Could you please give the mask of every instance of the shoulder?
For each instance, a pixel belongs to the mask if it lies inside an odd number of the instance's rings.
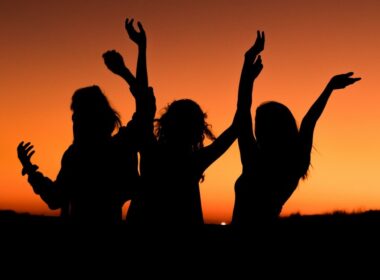
[[[61,164],[64,164],[71,160],[74,157],[75,151],[76,150],[73,144],[71,144],[66,150],[63,155],[62,157]]]

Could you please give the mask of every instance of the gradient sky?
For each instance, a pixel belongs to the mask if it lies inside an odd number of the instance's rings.
[[[380,208],[380,112],[379,108],[380,98],[380,3],[376,0],[312,1],[294,0],[285,1],[223,0],[173,0],[99,1],[68,0],[62,1],[38,0],[1,0],[0,5],[0,124],[3,131],[0,138],[0,208],[40,214],[55,214],[34,194],[25,177],[21,177],[21,165],[17,160],[16,147],[21,140],[32,141],[37,151],[33,158],[45,175],[55,179],[59,169],[61,156],[72,140],[70,99],[76,88],[97,84],[103,89],[114,107],[121,113],[123,122],[127,123],[133,112],[133,100],[125,83],[109,72],[103,64],[101,54],[108,49],[116,49],[122,53],[128,66],[134,70],[137,56],[137,48],[129,39],[124,29],[124,18],[132,17],[143,22],[148,38],[148,68],[150,84],[154,87],[159,110],[174,99],[191,98],[198,102],[207,113],[214,132],[218,135],[231,123],[235,108],[239,78],[244,53],[255,40],[257,30],[265,30],[266,44],[263,59],[264,69],[255,85],[253,109],[263,101],[274,100],[284,103],[291,109],[299,123],[332,75],[353,71],[363,80],[344,90],[334,92],[315,130],[312,166],[308,180],[301,183],[284,208],[283,215],[298,212],[302,214],[324,213],[336,210],[354,211]],[[230,222],[234,200],[234,183],[242,170],[236,142],[225,155],[207,170],[205,182],[201,184],[202,205],[206,222]]]

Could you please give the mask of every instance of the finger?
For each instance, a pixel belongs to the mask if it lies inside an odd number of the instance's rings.
[[[17,149],[17,154],[19,159],[21,160],[25,157],[25,153],[24,149],[22,145],[21,146],[19,145]]]
[[[128,32],[132,32],[134,30],[133,25],[133,19],[132,19],[128,21],[125,26]]]
[[[125,27],[127,30],[128,26],[129,20],[130,19],[126,18],[125,23]]]
[[[351,78],[352,82],[353,83],[354,83],[361,80],[361,77],[357,77],[359,78]]]
[[[25,153],[27,153],[33,149],[35,147],[32,145],[30,146],[29,147],[25,149]]]
[[[131,19],[129,23],[129,26],[133,29],[134,29],[133,26],[134,19]]]
[[[29,161],[35,152],[34,150],[32,151],[29,153],[28,153],[26,157],[27,157]]]
[[[25,147],[24,151],[25,149],[25,151],[29,151],[35,147],[32,145],[27,146],[29,147]]]
[[[252,73],[257,73],[257,74],[261,72],[263,68],[263,65],[261,64],[256,64],[254,68],[250,71],[252,71]]]
[[[145,31],[140,21],[137,23],[137,24],[140,32],[145,33]]]
[[[253,64],[258,66],[258,65],[262,64],[262,60],[260,55],[258,56],[257,57]]]
[[[31,144],[31,142],[28,142],[23,145],[23,149],[26,150]]]
[[[23,149],[24,141],[23,141],[19,143],[17,147],[18,152],[19,151]]]
[[[355,73],[351,72],[347,72],[349,73],[344,74],[344,76],[350,77],[351,76]]]
[[[261,62],[260,65],[259,63],[257,67],[260,69],[260,72],[263,67],[263,64]]]

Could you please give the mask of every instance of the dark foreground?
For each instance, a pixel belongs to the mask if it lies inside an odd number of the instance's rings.
[[[372,261],[378,264],[380,252],[380,211],[371,211],[355,214],[338,213],[329,215],[301,216],[293,216],[279,219],[278,223],[267,226],[252,225],[249,229],[236,230],[229,226],[208,225],[200,229],[145,229],[136,230],[123,225],[105,228],[98,226],[71,226],[60,223],[59,218],[18,214],[11,211],[4,211],[0,213],[1,239],[1,254],[5,260],[15,263],[24,262],[39,266],[56,267],[63,269],[75,267],[93,272],[111,265],[113,273],[119,270],[123,273],[139,273],[141,277],[153,274],[161,276],[173,273],[179,278],[191,279],[190,275],[206,271],[219,274],[228,271],[243,272],[249,275],[260,275],[265,272],[267,278],[280,272],[293,274],[297,271],[302,276],[300,268],[307,269],[307,278],[330,269],[346,273],[353,269],[371,266]],[[174,273],[176,269],[182,272],[181,276]],[[198,275],[200,280],[204,278]]]
[[[368,241],[374,242],[380,239],[380,210],[349,214],[342,212],[323,215],[293,215],[289,217],[280,218],[278,222],[268,225],[258,225],[253,223],[251,228],[235,229],[228,225],[207,224],[201,228],[173,228],[168,229],[158,228],[134,229],[124,224],[108,227],[97,225],[69,225],[61,222],[60,217],[46,216],[37,216],[24,213],[20,214],[10,210],[0,211],[0,223],[1,229],[0,234],[11,239],[20,236],[28,240],[28,236],[37,238],[41,241],[59,237],[68,240],[72,238],[82,238],[90,240],[95,236],[100,243],[102,235],[105,240],[111,235],[113,241],[132,246],[136,243],[129,238],[143,242],[160,238],[170,241],[181,241],[182,238],[186,240],[203,241],[209,243],[219,243],[220,246],[242,242],[249,244],[261,243],[262,241],[279,242],[286,244],[286,240],[295,242],[313,238],[327,242],[349,239],[364,243]]]

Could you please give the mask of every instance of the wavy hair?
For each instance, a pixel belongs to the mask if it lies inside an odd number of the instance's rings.
[[[71,109],[73,112],[73,122],[79,122],[85,124],[78,128],[79,130],[88,129],[95,129],[105,135],[112,135],[113,131],[121,127],[121,122],[119,114],[112,108],[107,98],[97,85],[81,88],[75,91],[72,97]]]
[[[201,149],[204,145],[205,137],[211,140],[215,140],[215,137],[210,128],[211,127],[206,121],[207,115],[196,102],[189,99],[183,99],[179,100],[175,100],[164,109],[164,112],[159,119],[156,119],[155,130],[155,134],[159,143],[173,143],[173,142],[187,145],[191,145],[193,151]]]

